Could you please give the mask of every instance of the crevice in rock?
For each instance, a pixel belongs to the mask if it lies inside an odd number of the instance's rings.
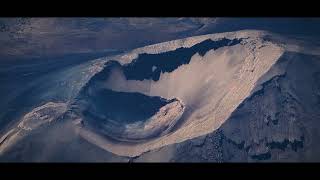
[[[266,146],[270,148],[271,149],[279,149],[283,151],[287,148],[289,148],[289,147],[296,152],[297,152],[298,149],[302,149],[304,146],[303,147],[304,141],[304,136],[302,136],[301,135],[300,140],[296,140],[296,139],[293,141],[292,142],[287,139],[285,139],[285,140],[281,142],[277,142],[273,141],[273,142],[266,143]]]
[[[253,159],[258,160],[267,160],[271,158],[271,153],[270,152],[266,152],[266,153],[255,155],[249,156]]]

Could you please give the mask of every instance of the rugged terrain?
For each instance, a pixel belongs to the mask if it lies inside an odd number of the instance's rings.
[[[188,162],[269,161],[319,161],[318,155],[320,150],[317,144],[319,126],[317,122],[320,111],[320,56],[319,45],[300,39],[290,39],[270,32],[245,30],[241,31],[198,36],[151,45],[120,54],[95,60],[90,66],[82,67],[75,71],[90,72],[81,81],[70,98],[57,102],[47,102],[21,117],[21,121],[2,135],[0,146],[0,161],[134,161]]]

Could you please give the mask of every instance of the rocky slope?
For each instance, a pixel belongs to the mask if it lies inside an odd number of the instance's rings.
[[[152,152],[147,153],[133,160],[136,161],[171,161],[186,162],[193,161],[200,162],[204,161],[223,162],[231,161],[236,162],[277,161],[283,162],[288,161],[293,162],[310,161],[314,162],[319,161],[319,147],[317,141],[319,137],[319,124],[318,122],[320,109],[319,102],[319,79],[320,61],[319,56],[288,52],[283,55],[268,73],[272,73],[281,69],[282,73],[274,75],[267,81],[262,84],[262,87],[245,100],[231,115],[220,128],[213,132],[203,136],[177,144],[165,147]],[[166,154],[166,157],[153,159],[160,154]]]

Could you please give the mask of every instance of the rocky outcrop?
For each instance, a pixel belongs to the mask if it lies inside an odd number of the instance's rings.
[[[31,131],[36,129],[49,123],[59,118],[62,114],[66,112],[68,106],[64,103],[57,103],[49,102],[45,104],[34,109],[30,112],[25,115],[17,126],[8,131],[5,135],[1,137],[0,142],[0,155],[12,145],[13,145],[18,142],[17,141],[21,139],[25,136]]]

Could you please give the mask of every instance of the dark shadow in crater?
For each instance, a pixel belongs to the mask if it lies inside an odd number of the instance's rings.
[[[239,44],[243,39],[235,39],[231,40],[223,37],[223,39],[215,41],[208,39],[193,46],[189,48],[182,47],[175,50],[162,53],[158,54],[139,54],[139,57],[135,59],[129,64],[125,65],[123,68],[125,76],[129,80],[137,80],[152,79],[155,81],[159,80],[161,72],[171,72],[178,68],[181,65],[190,63],[191,58],[194,54],[198,53],[202,56],[204,56],[206,52],[213,49],[217,49],[226,46],[233,46]]]
[[[88,83],[82,88],[78,96],[72,104],[71,106],[71,110],[82,116],[86,119],[88,117],[93,123],[96,126],[103,123],[108,121],[110,119],[116,122],[120,126],[122,126],[129,123],[133,123],[139,121],[144,121],[152,116],[162,107],[174,101],[176,99],[169,100],[159,97],[153,97],[138,93],[117,92],[104,88],[103,84],[109,77],[112,69],[122,67],[117,61],[108,61],[105,68],[90,79]]]
[[[167,104],[172,102],[174,100],[167,100],[163,98],[159,97],[152,97],[148,96],[138,93],[134,93],[116,92],[111,90],[105,89],[98,92],[94,94],[87,99],[90,104],[87,111],[95,112],[95,114],[99,115],[100,119],[103,120],[111,119],[118,122],[120,124],[124,124],[133,123],[139,121],[143,121],[149,118],[156,113],[159,109]],[[86,116],[86,113],[83,114]]]
[[[90,90],[96,90],[101,89],[101,83],[103,83],[108,79],[111,74],[112,70],[115,68],[121,68],[121,64],[119,62],[115,61],[109,61],[105,63],[105,65],[104,69],[99,72],[92,77],[80,91],[79,94],[78,98],[80,98],[83,96],[88,96]]]
[[[126,130],[128,130],[128,125],[132,126],[132,124],[136,123],[134,129],[143,130],[145,122],[154,115],[164,106],[178,100],[174,99],[169,100],[155,96],[149,96],[139,93],[116,92],[108,89],[101,89],[80,97],[72,104],[72,112],[75,113],[82,118],[85,126],[89,128],[115,143],[120,141],[123,143],[131,143],[142,142],[159,136],[161,132],[153,134],[142,135],[138,137],[132,137],[125,135]]]

